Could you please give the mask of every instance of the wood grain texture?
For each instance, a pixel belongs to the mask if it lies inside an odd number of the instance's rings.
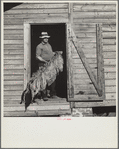
[[[103,44],[106,45],[116,45],[116,39],[103,39]]]
[[[64,8],[67,9],[68,7],[68,3],[40,3],[34,2],[36,3],[25,3],[20,5],[13,8],[12,7],[13,10],[20,9],[39,9],[37,8],[44,9],[48,9],[46,8],[55,9],[59,9],[60,7],[60,9]]]
[[[24,43],[23,40],[4,40],[4,44],[15,44],[13,45],[17,44],[16,45],[20,44],[20,45]]]
[[[16,64],[12,65],[4,65],[4,69],[24,69],[24,65],[19,65]]]
[[[16,44],[18,45],[12,44],[13,45],[8,44],[10,45],[4,45],[4,49],[12,49],[10,50],[16,49],[14,50],[21,49],[19,50],[23,49],[22,50],[24,49],[24,45],[22,44],[23,45]]]
[[[92,23],[96,23],[94,24],[100,23],[111,24],[115,25],[116,23],[116,19],[79,19],[75,18],[74,20],[73,18],[74,23],[90,23],[88,22]]]
[[[116,52],[103,52],[104,58],[105,59],[116,59]]]
[[[15,81],[4,81],[4,85],[21,85],[25,82],[17,80]]]
[[[73,80],[73,68],[72,63],[73,65],[72,56],[72,44],[70,40],[71,34],[71,26],[69,23],[67,26],[67,79],[68,77],[67,81],[67,85],[68,89],[67,87],[68,92],[67,90],[68,94],[68,101],[69,99],[69,98],[73,98],[74,96],[74,88],[73,83],[74,85]]]
[[[71,110],[70,109],[66,110],[68,109],[65,110],[60,109],[56,110],[51,110],[43,111],[45,110],[41,111],[41,110],[36,112],[34,111],[30,111],[24,112],[24,110],[22,111],[15,112],[17,111],[11,112],[12,111],[8,112],[4,112],[4,116],[7,117],[40,117],[49,115],[53,116],[51,115],[58,115],[56,116],[63,115],[67,114],[65,115],[70,114],[71,114]]]
[[[24,30],[22,29],[4,29],[4,35],[23,35]]]
[[[5,14],[26,14],[31,13],[29,14],[34,13],[68,13],[68,9],[35,9],[31,8],[33,9],[15,9],[17,10],[12,9],[8,11],[5,12]]]
[[[6,19],[9,18],[7,19],[12,18],[10,19],[14,18],[18,18],[16,19],[20,18],[27,19],[32,19],[36,18],[36,19],[40,18],[44,19],[42,18],[53,18],[54,17],[55,18],[60,17],[64,18],[68,18],[68,13],[55,13],[57,14],[53,13],[45,13],[47,14],[41,13],[30,13],[32,14],[28,13],[24,13],[26,14],[8,14],[4,15],[5,20]]]
[[[18,55],[14,54],[4,54],[4,59],[11,59],[9,60],[14,59],[20,59],[18,60],[23,59],[25,58],[25,56],[21,54],[22,55],[18,54],[20,55],[16,54]]]
[[[24,54],[24,50],[22,49],[17,50],[15,49],[5,49],[4,52],[4,54],[17,54],[15,55],[19,54],[23,55]]]
[[[77,3],[75,4],[74,5],[74,12],[77,12],[75,11],[80,12],[80,11],[83,12],[81,11],[86,12],[84,11],[88,12],[92,12],[96,11],[99,12],[97,11],[102,12],[104,11],[105,12],[116,12],[116,5],[114,4],[110,5],[106,4],[108,5],[100,4],[102,5],[96,4],[98,5],[94,4],[85,4],[87,3],[83,4],[79,4]]]
[[[112,106],[116,106],[116,100],[105,100],[101,102],[95,102],[97,101],[93,102],[75,102],[75,108],[77,108],[80,107],[78,108],[83,107],[99,107]]]
[[[12,29],[15,30],[15,29],[22,30],[23,29],[23,25],[4,25],[4,29],[7,30],[11,29],[12,31]],[[6,18],[6,15],[4,15],[4,18]],[[8,15],[8,18],[10,18],[10,15]],[[16,18],[14,15],[13,18]]]
[[[109,32],[111,31],[112,32],[116,31],[116,25],[108,24],[103,24],[102,27],[102,31],[106,32],[110,31]]]
[[[10,74],[8,75],[13,74],[23,74],[24,70],[23,69],[15,70],[17,69],[12,70],[14,69],[5,69],[4,72],[4,74]]]
[[[4,40],[23,40],[23,35],[4,35]]]
[[[95,12],[74,12],[73,17],[74,18],[83,19],[81,18],[86,19],[116,19],[116,12],[99,12],[93,11]]]
[[[23,80],[24,79],[24,75],[22,74],[18,75],[12,74],[10,75],[9,73],[8,75],[4,75],[4,80],[14,81],[15,80]]]
[[[4,64],[24,64],[24,60],[23,59],[19,60],[12,60],[8,59],[10,60],[4,60]]]
[[[116,52],[116,45],[103,45],[103,51],[106,52],[112,52],[110,51],[115,52]]]
[[[79,57],[80,57],[83,64],[92,82],[95,87],[96,90],[99,96],[101,96],[101,93],[99,88],[98,87],[96,80],[96,78],[90,67],[88,62],[84,54],[84,53],[81,48],[79,44],[78,45],[78,40],[77,40],[73,31],[72,30],[72,34],[73,38],[72,41],[79,55]]]
[[[24,89],[23,85],[22,84],[20,85],[4,85],[4,91],[23,91]]]
[[[104,32],[102,33],[103,35],[103,39],[116,39],[116,32]]]
[[[11,91],[13,90],[6,91],[5,89],[4,94],[5,95],[17,95],[21,96],[23,91],[22,90],[20,91],[16,90],[18,91],[15,90]]]

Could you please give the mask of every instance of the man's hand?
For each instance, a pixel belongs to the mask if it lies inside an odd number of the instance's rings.
[[[47,61],[45,61],[42,57],[38,56],[36,56],[37,60],[38,58],[39,60],[44,62],[47,63]]]

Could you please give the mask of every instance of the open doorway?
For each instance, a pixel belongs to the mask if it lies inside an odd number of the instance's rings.
[[[61,97],[62,98],[67,98],[67,80],[66,57],[66,31],[65,27],[66,27],[64,23],[60,23],[62,24],[51,24],[31,25],[31,76],[32,74],[32,73],[37,71],[38,69],[38,65],[36,59],[36,49],[37,45],[41,42],[39,37],[41,34],[41,32],[48,32],[48,35],[50,35],[49,42],[52,47],[53,51],[63,51],[64,66],[63,71],[62,73],[61,71],[57,77],[56,82],[56,88],[57,96]]]

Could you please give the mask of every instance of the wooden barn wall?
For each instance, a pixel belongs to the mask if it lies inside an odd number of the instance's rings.
[[[20,101],[22,92],[23,92],[24,88],[24,39],[24,21],[36,20],[41,19],[46,19],[48,18],[52,20],[53,19],[57,20],[68,18],[68,3],[41,3],[24,3],[20,5],[12,8],[4,13],[4,103],[8,104],[9,103],[15,103]]]
[[[65,19],[68,18],[68,14],[69,10],[68,11],[69,3],[61,3],[57,4],[53,3],[24,3],[20,5],[13,8],[9,10],[4,13],[4,99],[7,104],[9,100],[13,102],[17,100],[19,101],[21,97],[21,94],[24,88],[23,86],[24,82],[24,25],[23,27],[24,20],[30,20],[42,18],[58,19],[63,18]],[[86,3],[73,3],[73,28],[77,36],[82,44],[82,48],[87,57],[89,61],[90,65],[95,72],[96,75],[96,64],[96,30],[95,23],[104,23],[102,28],[103,30],[103,43],[104,59],[105,81],[106,89],[105,87],[106,95],[106,99],[111,100],[116,98],[116,39],[116,3],[111,4],[110,2],[103,3]],[[87,74],[86,74],[83,66],[79,58],[77,57],[75,49],[73,55],[74,74],[74,78],[75,94],[79,92],[81,86],[83,90],[86,97],[96,93],[92,84],[91,84]],[[76,83],[79,79],[78,84]]]
[[[86,56],[93,71],[95,75],[97,75],[97,71],[96,44],[96,23],[103,23],[102,27],[103,43],[103,50],[104,64],[105,82],[105,86],[106,100],[112,100],[116,99],[116,5],[114,2],[113,4],[108,2],[104,3],[93,3],[89,2],[89,3],[82,2],[84,3],[73,3],[73,28],[76,35]],[[73,50],[74,71],[74,89],[75,97],[80,97],[85,100],[86,99],[92,99],[92,100],[97,96],[93,96],[97,94],[82,64],[76,51],[77,50]]]

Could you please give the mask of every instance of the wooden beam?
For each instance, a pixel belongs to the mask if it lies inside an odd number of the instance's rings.
[[[71,24],[67,24],[67,76],[68,80],[67,78],[67,83],[68,93],[67,91],[68,95],[68,99],[71,98],[75,97],[74,96],[74,92],[73,79],[73,69],[72,54],[72,43],[70,42],[71,30]]]
[[[72,42],[74,45],[81,60],[90,78],[99,96],[102,96],[101,91],[98,86],[96,79],[96,78],[90,67],[88,62],[82,49],[79,42],[78,41],[73,31],[73,28],[72,30],[72,39],[71,37]]]
[[[105,98],[105,86],[104,71],[104,62],[103,55],[102,51],[103,53],[102,48],[103,48],[102,41],[102,24],[97,24],[96,27],[97,33],[96,31],[96,35],[97,43],[96,41],[97,45],[96,47],[97,51],[97,80],[98,86],[101,91],[101,96],[102,94]]]

